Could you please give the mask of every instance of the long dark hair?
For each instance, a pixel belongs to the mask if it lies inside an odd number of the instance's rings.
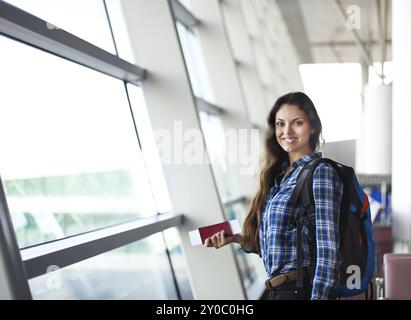
[[[291,92],[278,98],[270,112],[267,120],[268,128],[265,140],[265,153],[264,160],[261,167],[259,189],[252,201],[247,215],[244,222],[243,231],[243,237],[241,245],[243,249],[260,251],[259,240],[259,232],[261,221],[262,208],[270,189],[273,185],[275,176],[279,173],[283,162],[288,160],[288,153],[281,148],[277,141],[275,133],[275,117],[280,108],[285,104],[298,106],[307,115],[310,124],[314,131],[311,135],[309,141],[310,146],[313,151],[317,150],[320,146],[319,140],[322,130],[321,122],[314,105],[310,98],[305,94],[301,92]]]

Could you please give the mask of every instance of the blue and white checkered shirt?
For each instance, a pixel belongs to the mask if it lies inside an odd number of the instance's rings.
[[[262,222],[259,234],[261,254],[267,274],[273,276],[296,270],[297,266],[296,239],[296,217],[300,204],[294,206],[290,204],[290,198],[296,184],[297,176],[306,163],[322,156],[321,153],[312,153],[302,157],[294,162],[290,171],[281,179],[284,172],[277,177],[274,185],[270,191],[262,211]],[[343,182],[333,167],[328,164],[322,163],[314,170],[313,181],[313,192],[315,203],[317,250],[317,263],[314,278],[311,299],[326,299],[330,297],[332,290],[336,285],[340,260],[338,251],[339,231],[338,219],[339,215],[339,209],[343,191]],[[304,225],[302,229],[303,265],[308,267],[310,263],[309,236],[308,228]]]

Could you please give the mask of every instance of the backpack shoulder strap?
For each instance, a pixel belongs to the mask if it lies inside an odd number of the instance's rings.
[[[301,170],[297,178],[296,185],[292,194],[290,200],[292,204],[297,204],[300,196],[304,197],[304,184],[308,179],[309,185],[313,186],[312,185],[312,181],[314,172],[318,165],[322,163],[328,163],[334,167],[339,174],[341,174],[340,165],[342,165],[330,159],[326,158],[319,158],[311,161],[304,166]],[[302,199],[303,204],[311,203],[313,199],[312,194],[312,187],[308,189],[311,190],[309,199]]]
[[[337,171],[340,174],[339,164],[328,158],[319,158],[311,161],[305,165],[298,175],[296,185],[289,201],[294,205],[301,199],[301,207],[298,212],[296,217],[297,227],[297,237],[296,241],[297,259],[297,288],[303,288],[303,264],[302,241],[302,224],[301,220],[304,214],[308,216],[310,232],[314,232],[314,240],[315,238],[315,206],[313,192],[313,175],[315,170],[320,163],[330,163]],[[311,275],[313,276],[315,271],[315,261],[311,261],[312,267]],[[311,246],[313,252],[316,248],[315,241]],[[312,253],[313,257],[317,254]]]
[[[322,163],[327,163],[331,165],[337,172],[342,177],[342,171],[340,167],[344,165],[327,158],[319,158],[311,161],[304,166],[297,178],[296,186],[291,197],[291,203],[296,204],[301,196],[301,201],[303,205],[309,206],[310,205],[314,206],[313,183],[313,178],[315,169]],[[304,182],[306,183],[306,187],[304,187]],[[309,192],[305,192],[306,189]]]

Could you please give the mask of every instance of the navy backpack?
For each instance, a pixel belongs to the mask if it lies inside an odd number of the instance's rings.
[[[303,288],[302,228],[303,220],[308,221],[308,227],[310,234],[310,239],[315,239],[315,206],[313,192],[313,172],[320,163],[327,163],[333,166],[342,179],[344,186],[339,219],[339,246],[341,262],[339,273],[338,286],[333,294],[332,298],[353,296],[365,293],[368,300],[368,288],[371,284],[371,298],[373,294],[372,280],[374,272],[375,260],[377,256],[374,243],[371,217],[368,198],[367,194],[361,188],[353,169],[326,158],[321,158],[313,160],[304,166],[297,179],[296,186],[291,197],[291,204],[297,204],[300,200],[301,206],[297,216],[297,288]],[[310,254],[311,258],[310,269],[310,275],[314,275],[316,264],[316,241],[312,241]]]

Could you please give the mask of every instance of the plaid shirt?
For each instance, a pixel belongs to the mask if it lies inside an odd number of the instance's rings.
[[[259,234],[261,254],[267,274],[271,277],[280,274],[296,270],[297,266],[296,261],[297,256],[296,249],[296,216],[300,205],[291,206],[290,198],[296,183],[297,176],[305,164],[314,159],[322,157],[321,153],[312,153],[302,157],[293,163],[291,169],[281,181],[284,171],[275,179],[274,185],[271,189],[262,211],[262,222]],[[331,165],[322,163],[315,169],[313,177],[313,191],[315,203],[317,252],[317,264],[313,281],[313,287],[310,299],[327,299],[336,284],[340,260],[338,248],[339,225],[338,224],[339,208],[342,196],[343,186],[341,179]],[[310,238],[308,228],[304,225],[302,229],[303,266],[310,266],[310,252],[309,248]]]

